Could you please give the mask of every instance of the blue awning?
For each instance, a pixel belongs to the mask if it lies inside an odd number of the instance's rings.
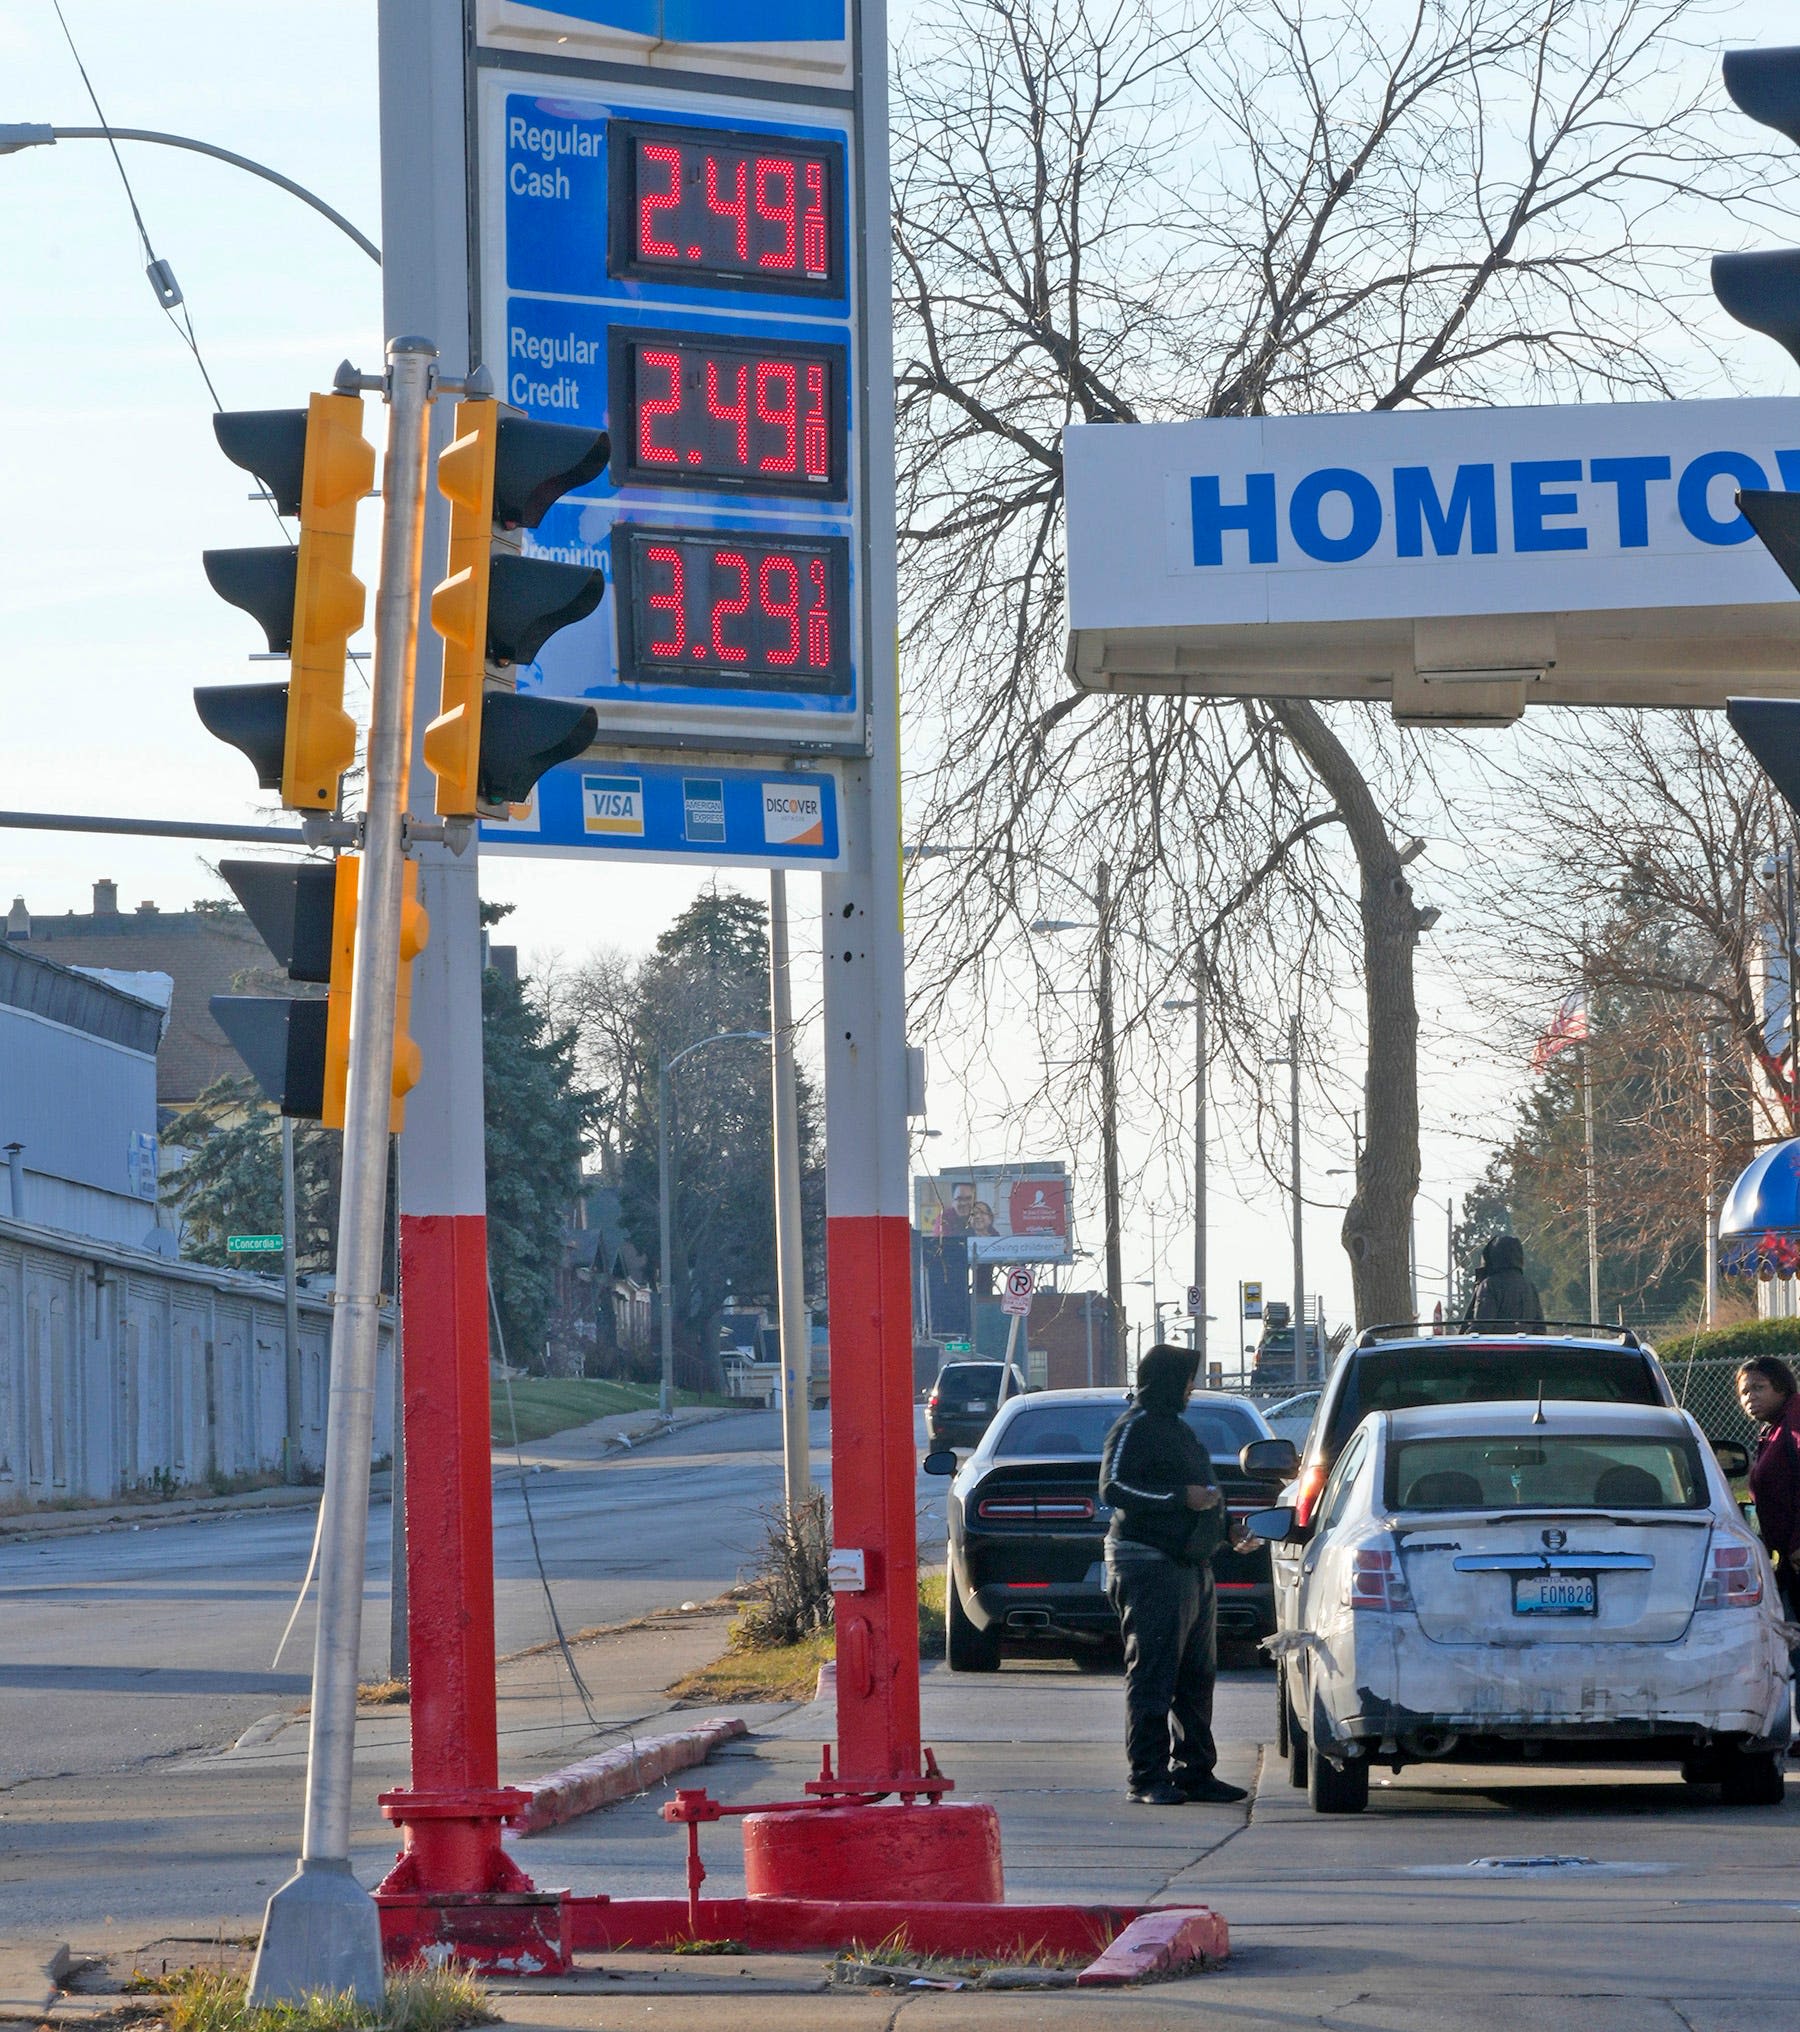
[[[1758,1155],[1731,1186],[1721,1211],[1719,1227],[1719,1267],[1723,1273],[1788,1278],[1800,1271],[1800,1138],[1792,1138],[1769,1147]]]

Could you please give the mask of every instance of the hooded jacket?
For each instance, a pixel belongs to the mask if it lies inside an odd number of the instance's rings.
[[[1483,1252],[1483,1268],[1464,1319],[1464,1325],[1487,1323],[1541,1328],[1544,1318],[1539,1292],[1524,1272],[1524,1249],[1518,1237],[1508,1234],[1495,1237]]]
[[[1786,1397],[1776,1418],[1757,1439],[1748,1478],[1760,1536],[1790,1579],[1800,1550],[1800,1394]]]
[[[1109,1431],[1102,1449],[1099,1477],[1100,1499],[1112,1509],[1107,1542],[1145,1546],[1178,1563],[1204,1569],[1227,1535],[1224,1506],[1198,1512],[1187,1507],[1186,1490],[1190,1484],[1217,1485],[1208,1451],[1181,1414],[1198,1362],[1193,1351],[1160,1344],[1143,1357],[1131,1405]]]

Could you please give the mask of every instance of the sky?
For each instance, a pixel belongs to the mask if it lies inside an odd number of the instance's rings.
[[[268,818],[244,761],[200,729],[189,698],[195,684],[255,680],[253,624],[211,594],[199,566],[204,547],[271,541],[268,511],[246,498],[253,482],[215,449],[207,386],[181,331],[157,306],[119,173],[105,144],[81,140],[0,156],[0,348],[6,487],[0,490],[0,618],[8,654],[0,682],[0,808],[236,821]],[[256,158],[317,192],[374,238],[379,229],[374,0],[164,0],[63,0],[65,14],[110,122],[192,135]],[[347,357],[372,370],[381,356],[379,273],[364,253],[289,195],[216,162],[160,147],[120,147],[155,254],[174,267],[205,365],[225,408],[297,405]],[[485,858],[483,894],[516,907],[506,929],[532,965],[609,946],[642,952],[712,876],[638,865],[622,875],[581,864]],[[1420,951],[1427,1034],[1425,1174],[1417,1250],[1427,1305],[1443,1274],[1443,1200],[1464,1190],[1483,1163],[1481,1130],[1520,1082],[1466,1048],[1472,1019],[1428,938]],[[125,909],[146,898],[171,909],[224,890],[195,845],[11,830],[0,833],[0,906],[21,895],[35,915],[88,909],[95,879],[116,877]],[[1256,1097],[1221,1092],[1211,1190],[1213,1353],[1232,1347],[1230,1292],[1240,1278],[1261,1278],[1276,1296],[1289,1281],[1290,1237],[1281,1192],[1247,1148]],[[95,120],[51,0],[16,0],[0,13],[0,119],[89,126]],[[1006,1122],[1003,1090],[962,1084],[947,1051],[931,1085],[932,1164],[1066,1154],[1044,1124]],[[1349,1272],[1334,1238],[1351,1160],[1347,1124],[1307,1097],[1308,1282],[1336,1320],[1348,1312]],[[1186,1283],[1190,1202],[1179,1174],[1133,1189],[1125,1218],[1132,1315]],[[817,995],[816,880],[791,878],[799,1008]],[[1718,10],[1715,48],[1768,35],[1777,9],[1749,0]],[[1077,1177],[1082,1243],[1099,1255],[1096,1181]],[[1360,1048],[1352,1011],[1338,1020],[1344,1067],[1354,1074]],[[717,879],[760,896],[766,878],[739,870]],[[1081,914],[1047,877],[1046,914]],[[1761,393],[1793,385],[1773,358]]]

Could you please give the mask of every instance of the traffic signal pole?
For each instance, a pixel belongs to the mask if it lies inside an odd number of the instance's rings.
[[[393,1080],[396,982],[400,965],[405,810],[412,741],[412,684],[420,589],[428,407],[435,348],[422,339],[399,338],[388,346],[388,440],[383,479],[383,527],[367,761],[368,789],[358,906],[324,1489],[320,1525],[319,1590],[302,1854],[298,1871],[270,1900],[249,1991],[255,2006],[298,2001],[310,1991],[350,1992],[364,2006],[379,2003],[384,1989],[380,1932],[374,1902],[353,1876],[349,1854],[358,1677],[380,1307],[387,1151]]]

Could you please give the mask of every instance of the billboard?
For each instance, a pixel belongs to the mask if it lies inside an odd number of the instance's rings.
[[[922,1238],[960,1242],[970,1264],[1069,1263],[1073,1256],[1069,1216],[1069,1182],[1066,1166],[1059,1162],[966,1166],[914,1178],[915,1224]]]

